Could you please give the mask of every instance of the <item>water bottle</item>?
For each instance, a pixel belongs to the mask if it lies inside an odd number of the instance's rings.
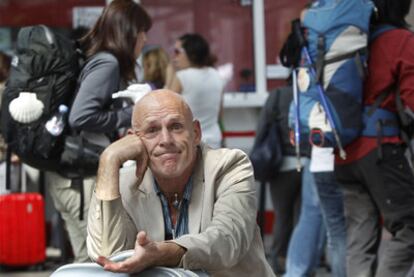
[[[67,106],[62,104],[58,108],[58,112],[51,117],[46,123],[45,127],[48,132],[53,136],[58,136],[62,133],[66,123],[65,122],[65,118],[68,111],[68,107]]]

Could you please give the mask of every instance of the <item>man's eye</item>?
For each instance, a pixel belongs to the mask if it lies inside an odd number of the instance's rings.
[[[148,128],[146,132],[149,133],[154,133],[158,130],[157,129],[156,127],[152,127]]]
[[[174,123],[173,125],[172,123],[171,129],[176,130],[181,130],[183,126],[182,125],[181,123]]]

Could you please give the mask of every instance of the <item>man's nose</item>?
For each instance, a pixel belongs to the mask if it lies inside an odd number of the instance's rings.
[[[160,143],[163,144],[167,144],[172,142],[172,136],[169,130],[167,129],[169,128],[162,128],[160,135]]]

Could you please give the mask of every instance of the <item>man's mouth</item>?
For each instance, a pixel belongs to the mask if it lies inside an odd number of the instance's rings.
[[[180,152],[176,151],[171,151],[167,152],[158,153],[154,156],[159,157],[174,157]]]

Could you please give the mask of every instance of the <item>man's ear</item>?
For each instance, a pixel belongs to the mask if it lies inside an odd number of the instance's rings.
[[[194,136],[194,140],[196,145],[199,145],[201,141],[202,134],[200,122],[198,120],[194,120],[193,122]]]
[[[133,130],[131,129],[133,128],[128,128],[127,133],[128,135],[135,134]]]

